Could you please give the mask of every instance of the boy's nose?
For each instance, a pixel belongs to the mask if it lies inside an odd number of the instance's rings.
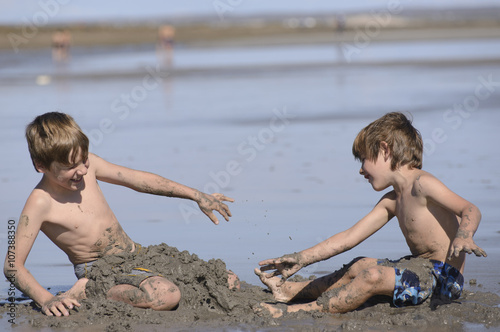
[[[82,176],[86,175],[88,171],[88,168],[84,165],[80,165],[77,170],[77,173]]]
[[[359,171],[360,175],[364,175],[364,172],[362,168],[361,167]]]

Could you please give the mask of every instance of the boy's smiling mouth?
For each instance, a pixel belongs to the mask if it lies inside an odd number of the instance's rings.
[[[83,180],[83,176],[77,179],[71,179],[71,181],[78,184],[79,183]]]

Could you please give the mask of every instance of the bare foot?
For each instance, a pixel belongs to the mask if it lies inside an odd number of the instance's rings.
[[[285,304],[273,304],[265,303],[263,302],[253,308],[254,312],[258,315],[261,316],[265,314],[269,314],[274,318],[279,318],[283,316],[284,312],[285,312],[286,312],[286,308],[284,308],[284,311],[278,306],[282,306]]]
[[[77,300],[85,299],[86,297],[85,291],[85,287],[89,279],[85,278],[80,278],[67,292],[66,290],[65,295],[73,298]]]
[[[271,291],[276,301],[281,302],[288,302],[293,298],[285,293],[288,287],[287,288],[286,283],[278,287],[277,284],[281,281],[281,277],[276,277],[268,278],[265,273],[262,272],[259,268],[255,268],[254,273],[260,278],[261,282],[265,284]]]
[[[232,271],[231,270],[227,270],[228,274],[228,279],[229,289],[235,289],[239,290],[240,288],[240,281],[237,275]]]

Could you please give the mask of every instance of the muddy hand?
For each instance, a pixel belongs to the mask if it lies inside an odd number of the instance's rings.
[[[298,257],[298,254],[292,254],[288,255],[285,255],[279,258],[271,259],[266,260],[259,262],[260,267],[260,271],[265,272],[263,271],[275,270],[270,273],[263,273],[266,278],[271,278],[280,275],[282,276],[281,281],[277,285],[278,287],[282,285],[288,278],[297,272],[303,267]]]
[[[481,248],[475,244],[473,240],[460,239],[456,238],[453,242],[450,248],[448,259],[452,259],[454,257],[458,257],[461,252],[467,252],[465,253],[470,254],[474,253],[478,257],[484,256],[482,257],[487,257],[487,255],[485,251]]]
[[[218,225],[219,222],[213,211],[217,211],[223,216],[226,221],[229,221],[229,217],[232,216],[230,211],[227,205],[223,203],[223,201],[234,202],[234,199],[227,197],[224,195],[219,193],[215,193],[211,195],[200,193],[201,195],[199,198],[198,204],[201,211],[211,219],[214,224]]]
[[[66,316],[70,315],[68,309],[73,309],[75,306],[80,307],[80,303],[76,299],[68,298],[69,297],[54,296],[51,300],[47,301],[42,307],[42,312],[48,316],[55,316],[60,317],[61,315]]]

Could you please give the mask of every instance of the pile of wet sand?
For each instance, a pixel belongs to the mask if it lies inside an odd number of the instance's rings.
[[[500,296],[490,293],[465,291],[459,301],[446,304],[435,301],[428,301],[417,307],[395,308],[383,299],[374,299],[358,310],[345,314],[310,313],[302,312],[286,314],[281,318],[276,319],[267,314],[256,315],[253,310],[259,302],[273,302],[272,295],[265,289],[242,282],[241,290],[228,288],[226,264],[218,259],[203,261],[193,254],[162,244],[148,247],[146,253],[136,254],[128,253],[106,257],[93,265],[86,291],[88,299],[81,301],[82,307],[72,310],[70,317],[47,317],[33,304],[19,304],[16,309],[17,322],[35,328],[47,327],[80,330],[87,329],[109,331],[134,330],[142,327],[148,330],[182,329],[197,330],[270,330],[275,329],[320,331],[325,330],[384,330],[388,329],[425,330],[436,328],[447,330],[462,330],[467,323],[479,324],[485,328],[500,326]],[[155,272],[160,274],[177,284],[183,296],[177,310],[166,312],[159,312],[147,309],[139,309],[122,303],[105,300],[105,294],[115,281],[115,276],[133,267],[146,267]],[[8,307],[4,306],[0,309],[1,316],[6,316]]]

